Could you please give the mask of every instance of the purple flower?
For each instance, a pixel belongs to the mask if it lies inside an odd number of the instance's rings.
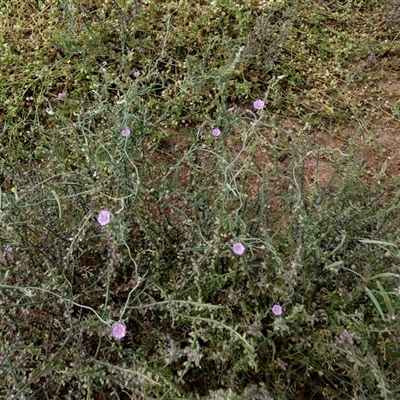
[[[102,226],[104,226],[108,224],[110,222],[111,218],[111,213],[107,210],[102,210],[99,214],[97,218],[97,222]]]
[[[272,307],[272,311],[275,316],[281,316],[283,312],[282,307],[280,305],[276,304]]]
[[[67,94],[66,94],[65,90],[64,92],[62,92],[57,95],[57,99],[59,100],[63,100],[65,99]]]
[[[112,326],[111,333],[114,339],[119,340],[120,340],[125,337],[126,333],[126,327],[123,323],[119,322]]]
[[[336,339],[336,341],[337,343],[345,346],[347,345],[351,345],[355,342],[353,341],[359,338],[358,337],[355,333],[349,332],[346,330],[344,330]]]
[[[9,246],[5,249],[5,252],[10,254],[11,253],[13,252],[13,247]]]
[[[214,137],[217,137],[221,135],[221,130],[218,128],[214,128],[211,133]]]
[[[229,112],[233,112],[235,109],[235,107],[231,107],[226,110]]]
[[[262,110],[264,108],[265,104],[266,103],[262,100],[260,99],[256,99],[258,100],[254,101],[253,105],[254,109],[258,110]]]
[[[131,132],[129,128],[126,128],[121,131],[121,135],[124,137],[126,137],[130,136]]]
[[[142,74],[138,71],[137,71],[133,73],[133,75],[136,79],[137,78]]]
[[[399,285],[396,289],[400,294],[400,287]]]
[[[243,255],[244,251],[245,253],[245,248],[243,244],[239,242],[235,243],[234,243],[232,247],[233,251],[236,255]]]

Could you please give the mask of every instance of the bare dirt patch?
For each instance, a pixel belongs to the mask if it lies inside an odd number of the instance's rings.
[[[399,99],[400,89],[400,81],[397,76],[393,73],[390,73],[387,78],[379,80],[377,83],[378,87],[385,90],[387,94],[387,96],[385,96],[386,100],[390,100],[392,99],[396,101]]]

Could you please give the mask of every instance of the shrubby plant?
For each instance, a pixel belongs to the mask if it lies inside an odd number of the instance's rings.
[[[309,1],[241,2],[220,0],[207,3],[138,1],[91,2],[53,1],[2,7],[4,39],[1,73],[11,78],[0,89],[4,100],[0,158],[0,391],[11,399],[35,398],[252,399],[342,398],[395,399],[398,393],[399,351],[399,204],[398,179],[385,176],[386,168],[373,175],[360,156],[367,145],[348,139],[343,147],[338,131],[350,126],[358,134],[366,134],[368,112],[377,112],[351,84],[370,80],[364,61],[372,49],[364,43],[366,19],[373,25],[382,6],[378,1],[361,7],[334,1],[320,7]],[[32,18],[36,21],[40,34],[31,31]],[[321,144],[329,136],[333,145]],[[21,41],[29,32],[32,41]]]

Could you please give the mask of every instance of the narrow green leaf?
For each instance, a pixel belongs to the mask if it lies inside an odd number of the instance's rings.
[[[376,283],[380,291],[380,293],[382,296],[388,311],[389,315],[392,316],[394,315],[394,309],[390,299],[387,293],[379,281],[376,281]]]
[[[377,274],[369,278],[369,280],[371,280],[383,277],[391,277],[400,278],[400,275],[395,273],[388,272],[384,273]]]
[[[397,247],[395,244],[388,242],[375,240],[369,239],[361,239],[359,240],[361,243],[370,244],[374,244],[382,246],[386,246]]]
[[[56,201],[58,206],[58,212],[60,221],[62,218],[62,212],[60,200],[57,194],[54,190],[51,190],[51,192]]]
[[[343,265],[343,261],[342,260],[338,260],[340,261],[337,261],[324,267],[324,270],[331,270],[329,269],[334,268],[338,266]]]
[[[378,301],[375,296],[369,288],[365,287],[365,289],[368,295],[374,304],[377,309],[383,320],[385,320],[385,317],[381,307]]]

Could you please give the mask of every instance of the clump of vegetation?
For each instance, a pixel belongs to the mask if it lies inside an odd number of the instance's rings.
[[[392,21],[393,7],[380,2],[248,1],[222,0],[191,2],[52,0],[0,5],[2,41],[0,97],[3,132],[0,138],[0,391],[10,399],[62,398],[71,399],[253,399],[344,398],[393,399],[398,398],[400,277],[399,262],[399,189],[396,171],[398,147],[389,140],[398,128],[398,105],[390,79],[398,73],[396,26]]]

